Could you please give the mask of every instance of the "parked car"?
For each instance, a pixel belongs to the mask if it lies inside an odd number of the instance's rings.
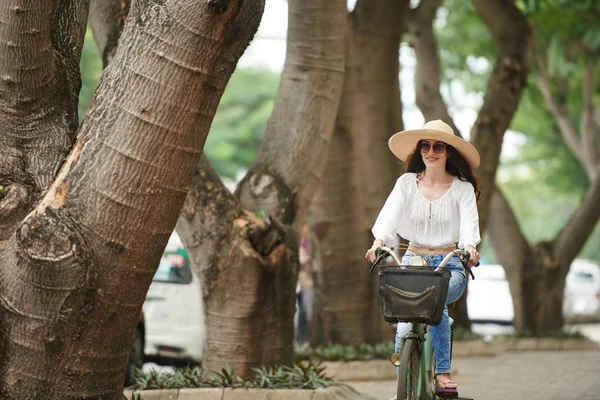
[[[177,233],[173,232],[167,245],[146,297],[143,307],[143,311],[145,318],[145,329],[144,352],[146,356],[158,356],[178,360],[200,362],[202,358],[203,342],[205,334],[203,302],[199,278],[193,273],[189,258]]]
[[[572,264],[566,279],[563,307],[563,314],[565,318],[576,316],[585,316],[600,315],[600,267],[595,263],[591,261],[582,259],[576,259]]]
[[[174,363],[179,362],[199,363],[202,359],[203,345],[205,335],[204,316],[204,310],[199,279],[193,272],[189,258],[177,233],[173,232],[162,256],[159,265],[149,289],[143,307],[141,316],[136,329],[130,356],[126,371],[125,386],[135,384],[135,370],[142,368],[144,362],[150,357],[159,357]]]
[[[469,318],[474,323],[492,323],[504,325],[512,325],[514,318],[514,312],[512,299],[504,269],[501,265],[482,265],[474,269],[476,279],[469,281],[468,285],[467,308]]]
[[[469,282],[467,304],[469,318],[475,323],[490,323],[512,325],[514,317],[514,312],[511,294],[504,270],[501,265],[483,265],[474,270],[476,279]],[[581,259],[574,259],[566,278],[563,305],[563,317],[600,315],[600,267],[594,262]]]

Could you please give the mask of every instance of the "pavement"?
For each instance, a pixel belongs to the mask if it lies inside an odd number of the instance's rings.
[[[453,360],[453,378],[459,386],[459,393],[463,397],[481,400],[600,400],[600,385],[598,385],[598,377],[600,373],[600,351],[532,351],[530,352],[509,352],[493,357],[483,357],[465,358]],[[378,400],[388,400],[395,395],[396,381],[353,381],[345,383],[362,393],[372,396]]]
[[[472,357],[452,359],[453,379],[458,383],[460,396],[477,400],[600,400],[600,385],[598,381],[600,374],[600,348],[595,351],[512,351],[489,357]],[[384,381],[354,381],[344,382],[360,392],[371,396],[378,400],[388,400],[395,396],[396,380]],[[583,324],[570,327],[570,329],[579,331],[593,341],[600,344],[600,324]]]

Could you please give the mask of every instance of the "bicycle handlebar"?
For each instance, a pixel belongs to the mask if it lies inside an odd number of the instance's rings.
[[[368,273],[371,274],[377,265],[385,258],[389,255],[393,259],[397,266],[401,266],[401,262],[397,255],[394,252],[392,248],[385,246],[381,246],[376,249],[375,253],[377,257],[375,261],[372,265]],[[448,253],[444,258],[438,267],[436,267],[435,271],[439,271],[443,269],[447,264],[452,257],[458,256],[461,261],[464,270],[468,269],[468,261],[471,255],[465,250],[457,249]],[[476,267],[480,265],[479,262],[474,266]]]

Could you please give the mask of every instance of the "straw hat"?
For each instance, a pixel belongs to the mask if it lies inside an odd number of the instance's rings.
[[[478,152],[473,145],[461,138],[456,136],[452,128],[441,120],[434,120],[426,123],[421,129],[407,130],[396,133],[388,140],[388,146],[394,155],[403,161],[407,161],[408,157],[415,151],[418,142],[423,139],[440,141],[452,146],[461,154],[472,168],[477,168],[480,163],[480,157]]]

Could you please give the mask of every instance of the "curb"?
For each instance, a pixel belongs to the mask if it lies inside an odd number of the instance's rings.
[[[293,389],[242,389],[220,388],[194,389],[176,389],[136,391],[135,394],[141,396],[140,400],[333,400],[337,399],[348,400],[377,400],[371,396],[358,392],[348,385],[341,384],[322,389],[311,390]],[[123,393],[127,399],[131,399],[133,390],[127,390]]]

